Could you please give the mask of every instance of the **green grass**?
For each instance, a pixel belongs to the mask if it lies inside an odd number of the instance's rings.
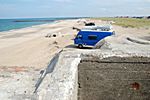
[[[118,25],[124,27],[138,28],[144,27],[149,28],[150,26],[150,20],[148,19],[142,19],[128,18],[110,18],[104,17],[106,18],[93,18],[95,19],[105,21],[114,21],[115,22],[114,25]]]

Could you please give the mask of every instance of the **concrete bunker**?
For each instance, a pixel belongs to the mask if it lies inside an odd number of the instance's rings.
[[[101,59],[100,59],[93,57],[92,59],[90,58],[82,59],[79,65],[78,66],[78,100],[148,100],[150,97],[150,58],[144,57],[112,57]]]

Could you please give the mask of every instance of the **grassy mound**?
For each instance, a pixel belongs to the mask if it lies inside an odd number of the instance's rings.
[[[117,25],[124,27],[138,28],[143,27],[148,27],[146,28],[150,27],[150,20],[148,19],[142,19],[128,18],[110,18],[105,17],[101,18],[96,18],[96,19],[104,21],[111,21],[116,22],[112,24]]]

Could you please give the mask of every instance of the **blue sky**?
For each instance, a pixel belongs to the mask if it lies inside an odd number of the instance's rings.
[[[0,18],[19,18],[26,17],[24,18],[33,17],[65,17],[82,16],[80,17],[87,16],[93,17],[110,16],[117,16],[126,15],[133,16],[150,15],[150,0],[0,0]]]

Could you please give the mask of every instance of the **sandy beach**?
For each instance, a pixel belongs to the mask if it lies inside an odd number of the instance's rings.
[[[45,69],[54,55],[63,49],[64,50],[72,51],[76,51],[79,53],[91,52],[93,50],[93,54],[98,55],[99,53],[100,55],[99,50],[106,51],[110,50],[113,56],[114,52],[119,52],[120,54],[124,52],[133,53],[142,56],[142,55],[150,57],[150,36],[149,38],[150,33],[150,29],[140,28],[127,28],[119,26],[113,25],[113,29],[115,30],[116,34],[113,36],[105,39],[106,43],[104,45],[101,49],[96,49],[86,48],[82,50],[75,47],[73,43],[73,40],[78,31],[71,29],[74,27],[80,28],[84,27],[84,22],[78,19],[75,20],[63,20],[50,24],[46,24],[20,29],[3,32],[0,32],[0,72],[1,70],[0,79],[0,98],[3,98],[3,100],[20,100],[20,97],[25,98],[31,98],[31,95],[33,95],[34,88],[35,84],[38,79],[40,70]],[[91,19],[87,19],[86,18],[87,22],[92,22],[91,21],[96,23],[96,25],[106,24],[110,23],[104,21]],[[52,35],[50,34],[57,34],[56,37],[48,37]],[[68,63],[66,62],[64,61],[64,63]],[[130,38],[129,40],[127,39]],[[33,100],[35,99],[30,99]]]
[[[78,20],[64,20],[66,21],[61,21],[51,24],[49,24],[39,25],[27,28],[14,30],[4,32],[0,32],[0,66],[16,66],[40,68],[44,68],[53,56],[56,53],[62,49],[69,45],[73,45],[73,40],[78,31],[73,30],[72,27],[76,27],[81,28],[85,25],[82,22],[78,23]],[[127,42],[126,37],[131,37],[148,38],[150,29],[139,29],[129,28],[125,28],[118,26],[113,26],[116,33],[115,40],[116,41],[111,40],[110,44],[112,42],[116,43],[121,43],[125,45],[124,41],[125,42]],[[45,37],[48,35],[53,33],[60,33],[60,36],[48,38]],[[99,25],[107,23],[108,22],[103,22],[99,20],[92,20],[98,25]],[[134,45],[139,45],[140,47],[139,43]],[[114,49],[118,49],[116,48],[114,47]],[[144,45],[143,45],[141,46],[146,46]]]
[[[72,27],[75,26],[81,27],[83,25],[79,25],[76,20],[67,20],[65,21],[60,21],[55,23],[49,24],[39,25],[27,28],[14,30],[5,32],[0,32],[0,66],[22,66],[27,67],[42,68],[46,67],[48,62],[50,61],[51,57],[60,50],[69,45],[73,44],[73,42],[72,40],[77,32],[77,31],[72,30]],[[60,36],[54,37],[45,37],[48,35],[53,33],[60,33]]]
[[[78,31],[72,30],[73,25],[74,26],[80,27],[84,25],[83,24],[79,25],[76,20],[67,20],[63,21],[58,21],[54,23],[50,24],[46,24],[34,26],[26,28],[7,31],[5,32],[0,32],[0,72],[1,70],[0,79],[0,98],[4,100],[20,100],[20,98],[18,98],[18,96],[24,99],[29,97],[30,98],[33,93],[35,84],[38,79],[40,70],[45,69],[48,65],[53,56],[67,46],[73,44],[73,40],[74,36],[77,32]],[[52,34],[58,34],[56,33],[61,33],[55,37],[47,37],[45,36],[50,36]],[[29,95],[27,96],[23,96],[24,93]]]
[[[105,0],[101,3],[100,0],[0,0],[0,100],[150,100],[150,9],[150,0]]]

